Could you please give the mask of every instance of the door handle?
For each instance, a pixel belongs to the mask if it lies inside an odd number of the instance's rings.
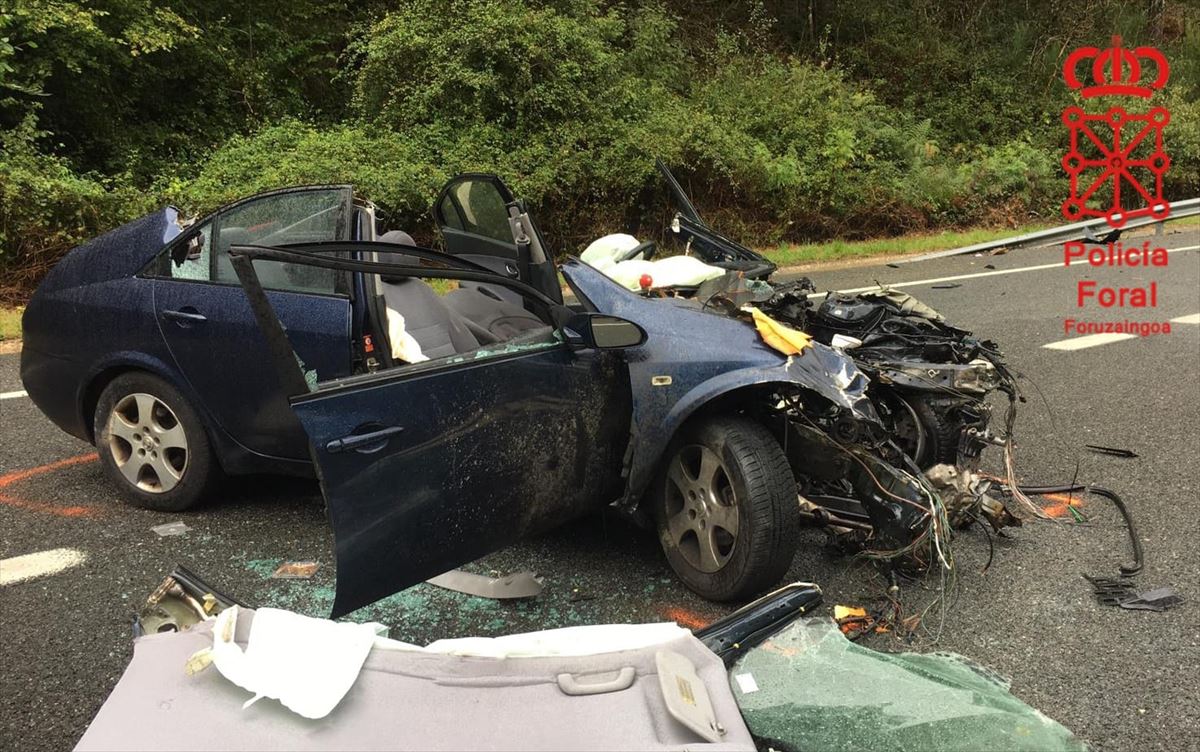
[[[161,313],[164,318],[172,320],[185,325],[192,323],[198,323],[207,321],[205,316],[194,309],[189,308],[185,308],[180,310],[165,310]]]
[[[381,445],[387,441],[389,437],[398,434],[404,430],[402,426],[391,426],[361,434],[354,434],[331,440],[325,444],[326,451],[330,453],[338,453],[349,450],[362,448],[375,444]]]

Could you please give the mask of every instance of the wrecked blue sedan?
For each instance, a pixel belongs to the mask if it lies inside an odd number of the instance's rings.
[[[846,524],[871,528],[877,541],[909,542],[929,524],[926,486],[860,447],[843,447],[826,434],[831,421],[862,426],[863,435],[884,435],[865,377],[848,355],[815,341],[789,356],[765,344],[755,326],[691,299],[652,297],[629,290],[590,264],[571,258],[558,269],[571,292],[565,303],[557,273],[527,212],[494,178],[477,177],[470,190],[452,192],[472,225],[497,228],[486,240],[515,250],[498,265],[494,254],[442,253],[402,241],[236,244],[228,251],[292,409],[308,438],[335,532],[337,565],[336,614],[342,614],[576,516],[610,506],[655,523],[669,564],[690,589],[716,601],[743,599],[778,582],[793,559],[803,512],[796,485],[800,474],[830,474],[859,483],[863,499],[847,499]],[[356,275],[372,302],[367,327],[376,355],[354,374],[322,374],[302,353],[259,271],[282,266]],[[858,461],[834,457],[819,471],[808,466],[842,449]],[[447,236],[467,231],[441,223]]]
[[[616,281],[616,266],[571,259],[556,267],[524,205],[495,176],[470,174],[449,182],[433,209],[447,252],[418,247],[403,231],[380,232],[371,204],[356,200],[348,186],[321,186],[264,193],[182,227],[172,209],[145,217],[74,251],[49,276],[26,310],[22,375],[32,399],[62,428],[96,443],[106,469],[136,503],[162,510],[182,509],[201,499],[219,472],[312,472],[320,478],[336,540],[338,616],[576,516],[611,506],[655,526],[669,564],[688,587],[710,600],[741,600],[778,582],[792,561],[802,520],[832,525],[869,553],[889,556],[946,535],[937,493],[920,472],[936,461],[919,441],[903,448],[893,438],[903,434],[888,401],[868,394],[870,380],[847,353],[813,339],[788,354],[768,345],[739,305],[728,307],[747,276],[735,256],[703,272],[723,289],[666,295]],[[640,243],[609,259],[625,266],[651,258],[654,249]],[[688,232],[714,249],[733,245],[697,222]],[[683,262],[668,260],[653,269],[660,282]],[[972,389],[964,370],[951,369],[955,390]]]

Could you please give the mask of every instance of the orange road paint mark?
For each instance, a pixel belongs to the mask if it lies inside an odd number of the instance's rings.
[[[22,499],[0,494],[0,503],[7,506],[71,518],[92,518],[100,516],[98,511],[89,507],[79,506],[62,507],[47,503]]]
[[[1063,494],[1044,494],[1040,497],[1054,503],[1046,505],[1042,507],[1043,511],[1048,515],[1052,517],[1064,517],[1070,514],[1069,507],[1074,507],[1078,508],[1083,506],[1082,498],[1079,496]]]
[[[99,458],[97,453],[90,453],[53,462],[32,468],[8,473],[0,477],[0,489],[29,478],[69,466],[97,461]]]
[[[674,606],[664,608],[661,612],[664,618],[671,620],[683,627],[695,630],[707,626],[708,621],[699,615],[680,607]]]
[[[100,516],[100,512],[92,508],[78,505],[65,507],[40,501],[31,500],[7,494],[0,494],[0,504],[22,509],[71,518],[91,518]],[[93,462],[99,459],[96,452],[56,461],[32,468],[10,472],[0,476],[0,490],[34,477],[72,466]]]

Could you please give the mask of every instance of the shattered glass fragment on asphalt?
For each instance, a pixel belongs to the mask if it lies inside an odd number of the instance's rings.
[[[319,567],[318,562],[285,562],[281,563],[271,576],[272,579],[307,579],[312,577]]]
[[[191,528],[181,521],[173,522],[151,527],[151,531],[162,537],[176,536],[185,534]]]

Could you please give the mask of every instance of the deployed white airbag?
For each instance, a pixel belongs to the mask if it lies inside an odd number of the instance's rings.
[[[388,333],[392,358],[410,364],[429,360],[414,337],[407,331],[404,316],[389,305],[386,310]]]
[[[618,233],[605,236],[593,241],[581,255],[581,260],[604,273],[609,277],[628,289],[635,291],[640,289],[643,276],[649,276],[652,288],[695,287],[706,281],[724,275],[728,270],[707,264],[692,256],[675,256],[651,261],[639,258],[622,261],[615,260],[639,245],[639,241],[631,235]]]
[[[636,291],[640,289],[642,275],[648,275],[651,282],[651,288],[694,287],[708,280],[723,276],[728,270],[706,264],[693,256],[675,256],[651,261],[635,260],[620,262],[601,270],[612,279],[628,289]]]

